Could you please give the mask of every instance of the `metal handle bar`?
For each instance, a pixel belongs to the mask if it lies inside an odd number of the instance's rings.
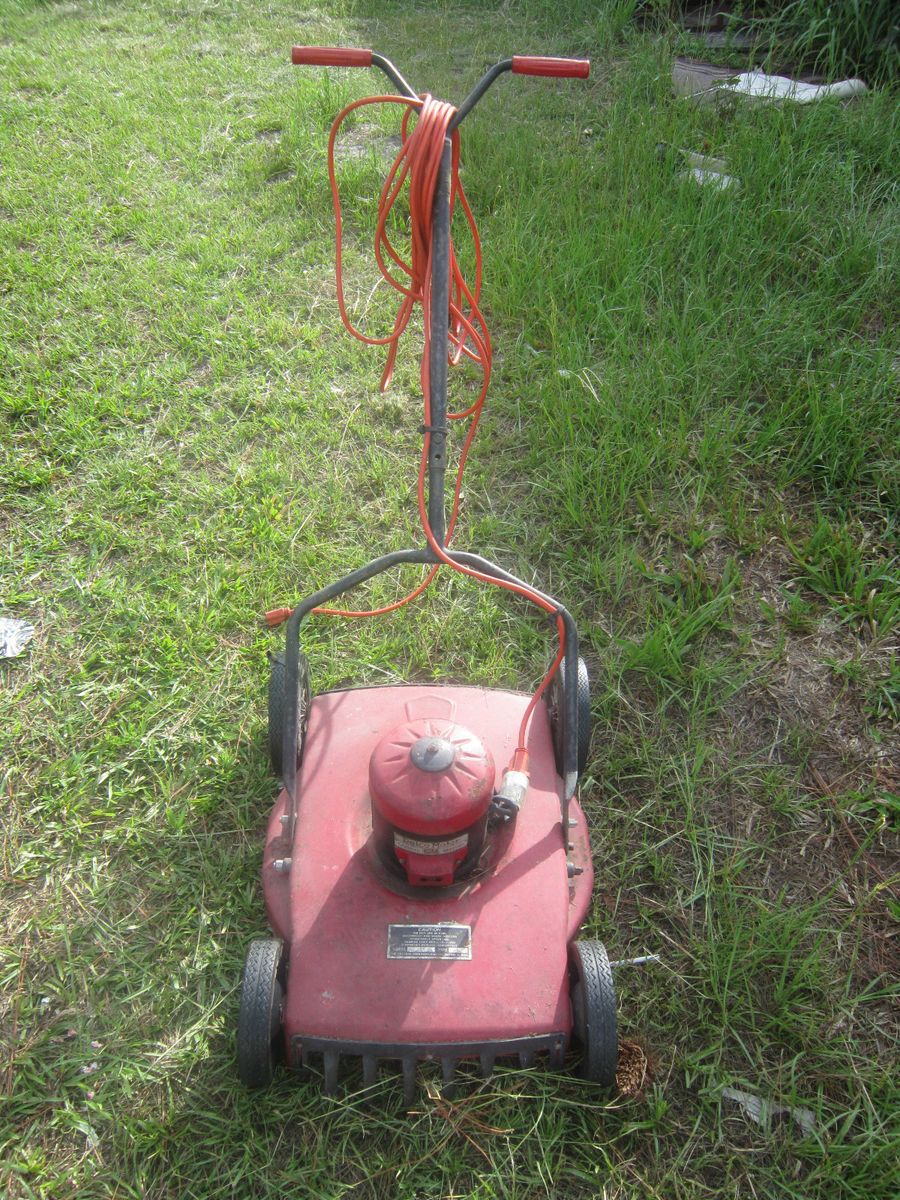
[[[459,107],[449,127],[449,132],[455,129],[478,102],[496,79],[508,70],[516,74],[548,77],[587,79],[590,68],[589,60],[517,55],[498,63],[487,72]],[[370,50],[329,47],[293,46],[292,61],[295,65],[350,67],[378,67],[404,95],[411,99],[418,99],[418,95],[407,82],[390,60]]]
[[[292,64],[299,65],[349,67],[366,67],[375,66],[382,70],[404,95],[412,99],[419,99],[417,94],[390,60],[368,49],[356,49],[329,47],[295,46],[292,49]]]

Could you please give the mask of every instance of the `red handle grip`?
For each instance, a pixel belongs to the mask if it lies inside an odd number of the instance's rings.
[[[517,55],[512,57],[512,65],[511,69],[513,73],[536,76],[578,78],[584,79],[588,78],[590,69],[590,60],[584,60],[550,57]]]
[[[372,63],[372,51],[367,49],[358,49],[304,46],[293,46],[292,51],[292,64],[297,65],[304,65],[346,67],[370,67]]]

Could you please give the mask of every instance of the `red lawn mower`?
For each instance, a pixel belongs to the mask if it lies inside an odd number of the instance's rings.
[[[491,363],[490,339],[480,310],[481,250],[458,173],[460,124],[501,73],[586,79],[588,61],[518,56],[494,65],[458,109],[415,92],[389,60],[367,50],[294,47],[295,65],[380,67],[399,93],[356,101],[337,116],[329,143],[329,166],[336,211],[338,300],[343,320],[357,337],[389,348],[383,387],[415,304],[423,306],[424,332],[421,377],[425,413],[417,498],[426,545],[382,555],[296,605],[267,614],[271,625],[287,619],[285,651],[272,657],[269,691],[269,740],[272,766],[284,783],[269,820],[261,879],[272,937],[252,941],[244,968],[237,1039],[239,1074],[250,1088],[268,1084],[279,1058],[292,1068],[320,1067],[328,1094],[336,1091],[341,1058],[358,1060],[365,1087],[374,1084],[381,1064],[400,1064],[408,1103],[414,1096],[418,1062],[439,1062],[448,1088],[460,1062],[473,1059],[487,1076],[498,1059],[529,1067],[540,1057],[560,1070],[571,1047],[580,1051],[580,1074],[603,1087],[614,1085],[617,1057],[615,1000],[610,965],[602,943],[575,940],[589,905],[593,874],[586,819],[575,794],[591,736],[589,685],[573,619],[559,602],[476,554],[449,548],[459,509],[462,473],[487,390]],[[525,599],[545,611],[559,639],[558,652],[536,695],[468,686],[379,686],[313,693],[298,634],[311,613],[364,617],[394,610],[420,594],[440,569],[454,570]],[[375,244],[378,268],[403,297],[391,334],[375,339],[353,328],[344,302],[341,263],[341,209],[334,163],[335,138],[348,113],[373,102],[400,107],[402,145],[382,190]],[[409,596],[380,610],[354,611],[325,607],[336,597],[391,568],[410,563],[427,567],[425,579]],[[482,368],[479,400],[460,411],[448,410],[448,366],[465,358]],[[451,216],[460,209],[471,228],[476,267],[473,284],[464,279],[451,239]],[[467,430],[460,449],[450,519],[444,510],[449,431],[456,420]],[[391,208],[401,195],[408,197],[410,238],[404,255],[392,241]]]

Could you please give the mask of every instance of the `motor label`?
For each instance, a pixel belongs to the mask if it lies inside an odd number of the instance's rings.
[[[392,959],[471,960],[471,926],[451,923],[441,924],[392,924],[388,926],[388,939],[387,958]]]
[[[468,844],[468,834],[464,833],[454,838],[438,841],[423,841],[395,832],[394,838],[395,848],[406,852],[427,855],[440,855],[454,853],[465,848]]]

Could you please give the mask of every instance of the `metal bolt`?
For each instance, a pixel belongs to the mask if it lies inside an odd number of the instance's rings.
[[[577,866],[571,862],[567,862],[567,872],[570,879],[583,873],[583,868]]]
[[[290,813],[283,813],[280,817],[280,822],[282,826],[287,826],[290,821]]]
[[[288,858],[273,859],[272,865],[274,870],[279,873],[286,873],[290,871],[292,862],[292,860],[289,856]]]

